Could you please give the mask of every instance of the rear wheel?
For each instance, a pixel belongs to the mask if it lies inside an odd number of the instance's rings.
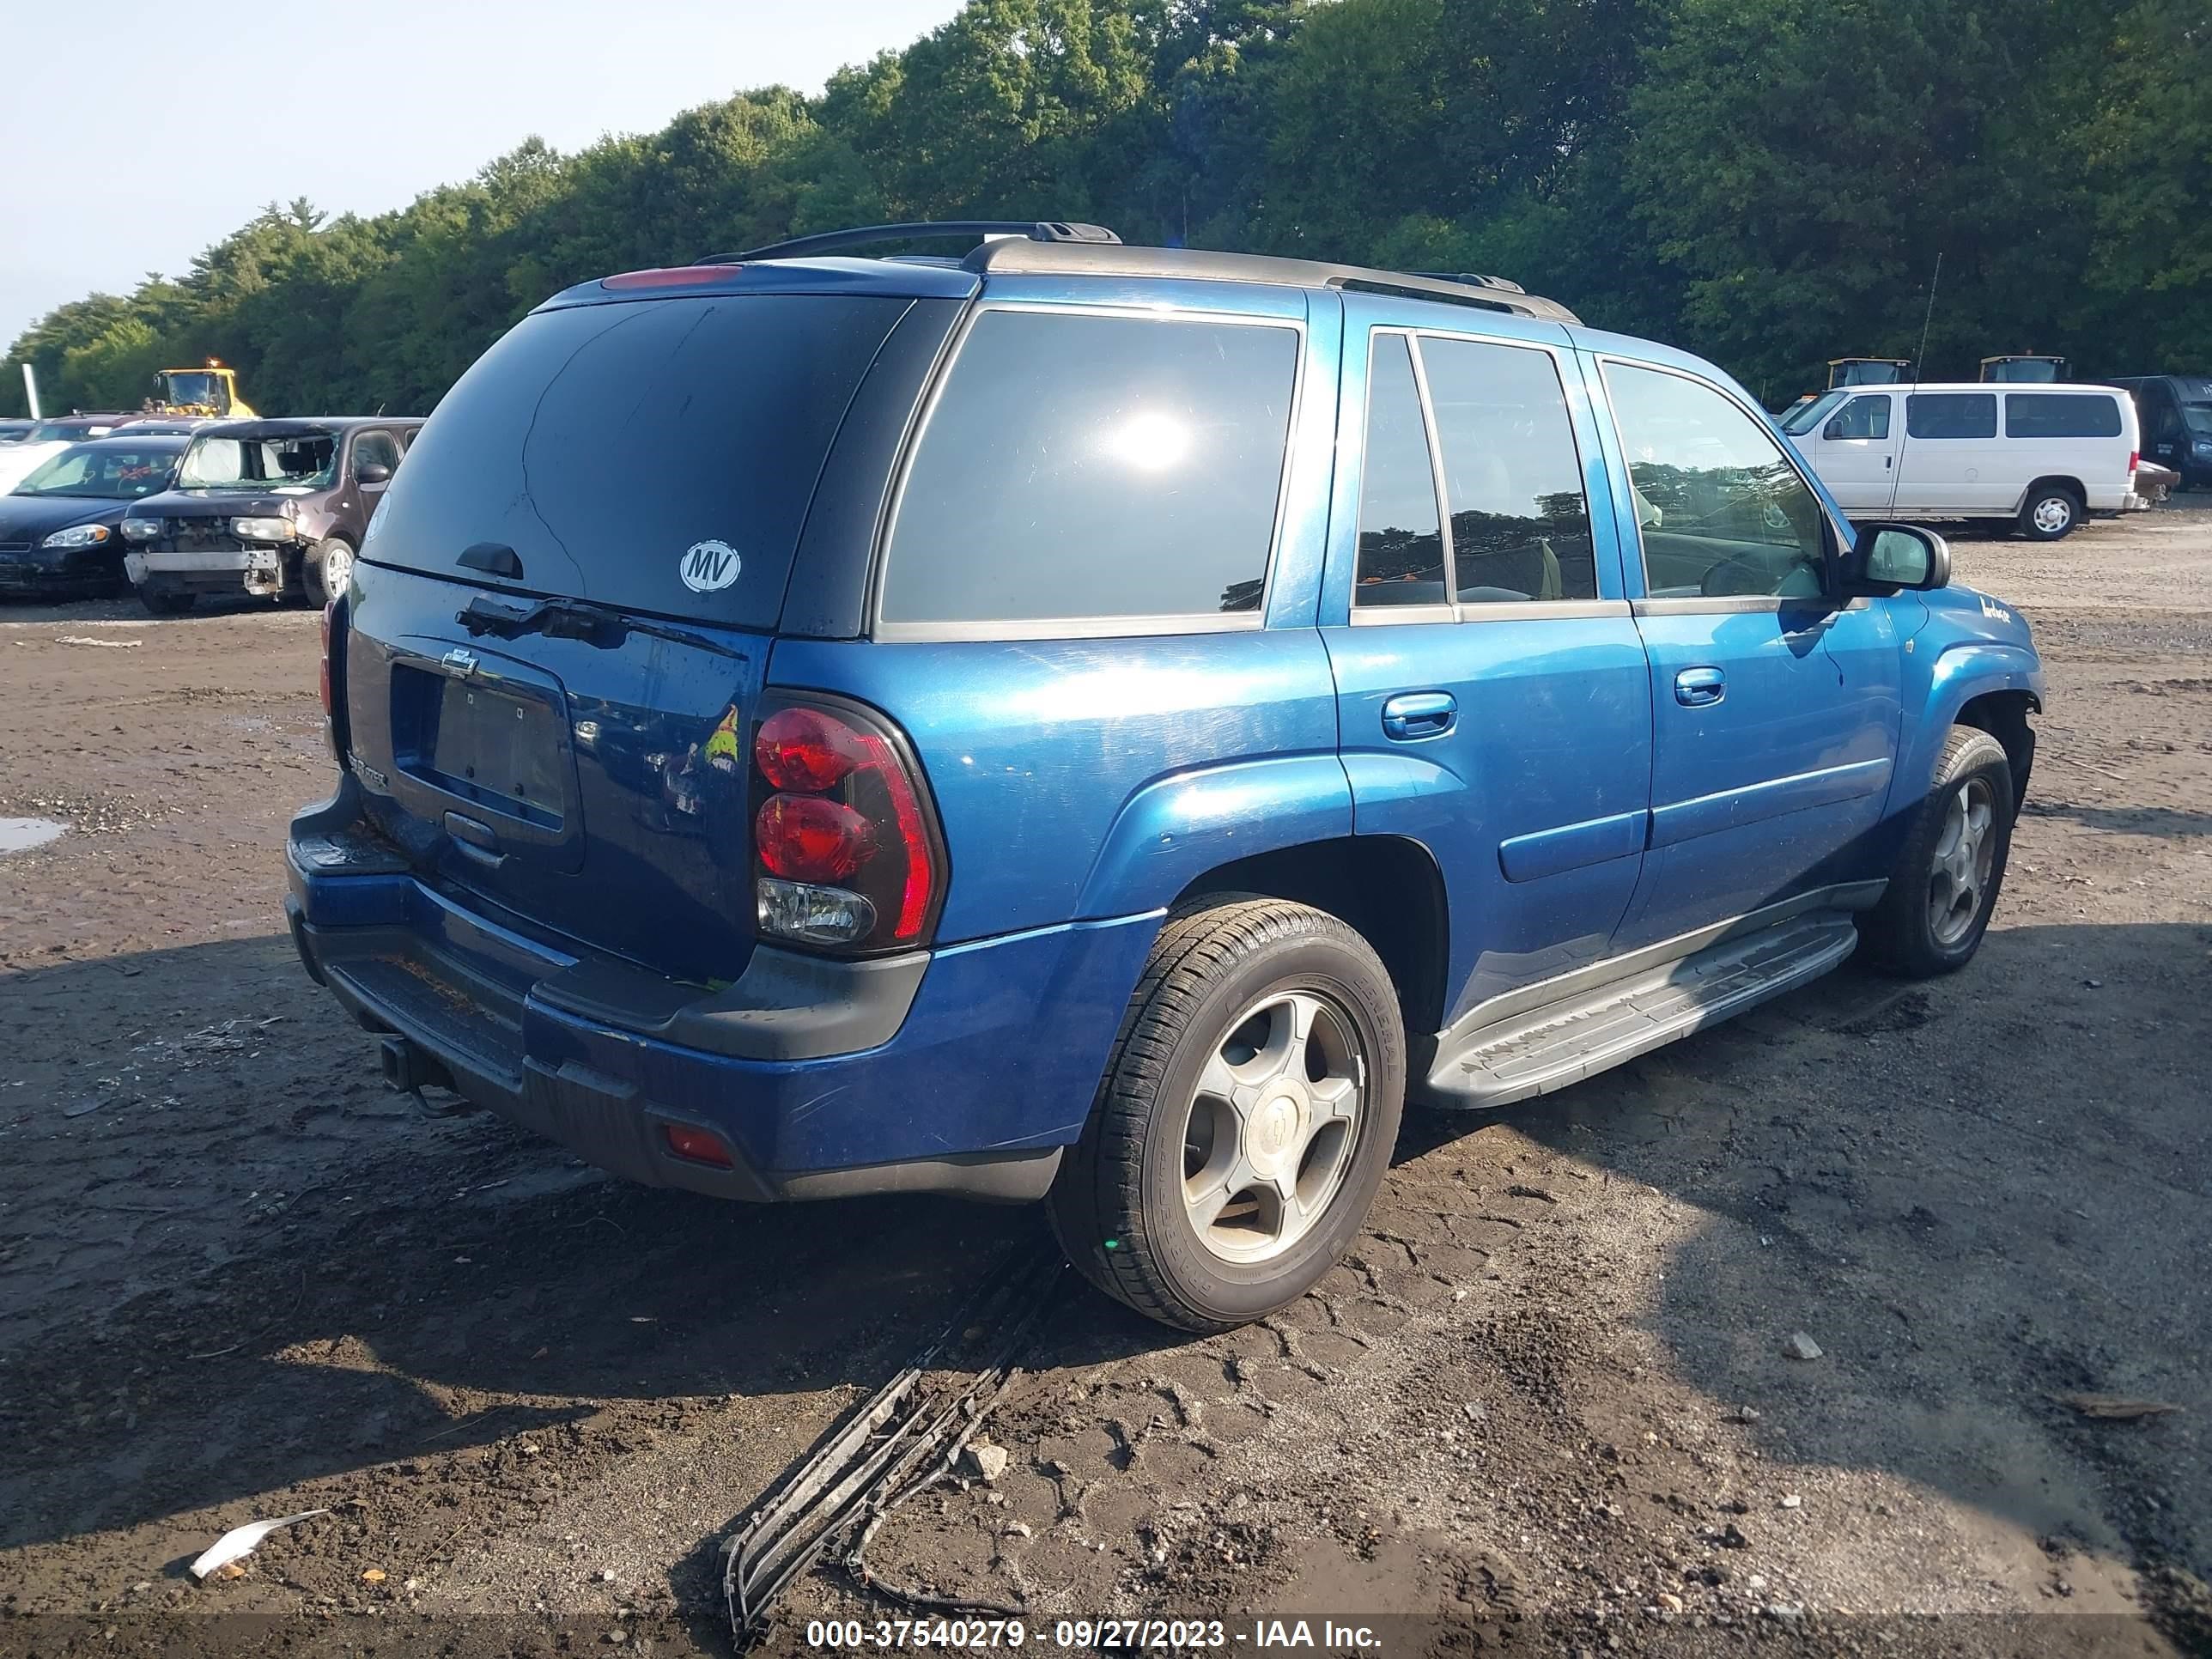
[[[139,589],[138,593],[143,604],[150,613],[158,617],[179,615],[192,609],[196,603],[198,595],[189,592],[161,592]]]
[[[2022,507],[2018,521],[2022,533],[2034,540],[2056,541],[2071,532],[2080,522],[2083,513],[2082,502],[2069,488],[2054,484],[2039,484],[2031,489]]]
[[[317,608],[327,605],[331,599],[344,593],[349,585],[354,551],[343,539],[333,538],[319,543],[307,551],[302,561],[301,574],[307,598]]]
[[[1861,935],[1870,957],[1891,971],[1910,977],[1929,977],[1955,970],[1972,958],[1984,936],[2006,868],[2016,803],[2009,758],[1996,738],[1978,729],[1956,726],[1948,736],[1930,788],[1917,811],[1880,905],[1860,918]]]
[[[1345,1253],[1365,1216],[1396,1140],[1405,1084],[1405,1042],[1396,994],[1382,965],[1360,935],[1338,919],[1308,907],[1270,899],[1218,900],[1170,918],[1136,990],[1085,1135],[1065,1164],[1048,1200],[1054,1226],[1070,1258],[1098,1286],[1139,1312],[1188,1331],[1220,1331],[1267,1316],[1305,1294]]]

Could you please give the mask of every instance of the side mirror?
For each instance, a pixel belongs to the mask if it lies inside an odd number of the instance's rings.
[[[1826,441],[1839,441],[1844,435],[1842,417],[1838,416],[1832,418],[1823,428],[1821,436]]]
[[[389,466],[381,463],[368,462],[357,467],[356,476],[358,482],[365,485],[374,485],[387,483],[392,475]]]
[[[1846,589],[1852,593],[1886,593],[1902,589],[1926,591],[1947,586],[1950,578],[1950,552],[1945,538],[1921,526],[1878,521],[1857,526],[1857,538],[1845,562]]]

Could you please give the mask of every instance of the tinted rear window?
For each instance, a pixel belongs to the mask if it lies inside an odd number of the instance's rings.
[[[898,508],[886,565],[881,614],[887,623],[1021,623],[1068,619],[1177,617],[1259,610],[1276,519],[1299,340],[1290,326],[997,308],[981,314],[961,350],[920,442]]]
[[[2117,398],[2107,394],[2011,393],[2006,398],[2006,433],[2011,438],[2118,437],[2123,428]]]
[[[1907,396],[1907,432],[1911,438],[1966,440],[1992,438],[1996,434],[1997,398],[1995,393],[1915,393]]]
[[[825,456],[860,380],[909,302],[900,298],[778,295],[703,296],[588,306],[534,314],[517,325],[459,380],[408,450],[362,550],[368,559],[480,581],[484,578],[455,562],[464,550],[483,542],[512,547],[524,568],[519,587],[739,626],[772,627],[779,616],[792,556]]]

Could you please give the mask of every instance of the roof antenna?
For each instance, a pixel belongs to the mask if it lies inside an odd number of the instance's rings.
[[[1920,383],[1941,270],[1942,252],[1939,249],[1931,278],[1929,293],[1917,355],[1912,365],[1914,386]],[[1899,435],[1897,464],[1893,472],[1889,513],[1893,516],[1904,472],[1903,459],[1910,441],[1911,398],[1908,393],[1905,414],[1905,428]]]
[[[1923,322],[1923,330],[1919,346],[1919,354],[1914,361],[1914,379],[1917,383],[1922,377],[1926,347],[1932,322],[1932,313],[1940,278],[1942,252],[1939,249],[1931,280],[1929,295]]]

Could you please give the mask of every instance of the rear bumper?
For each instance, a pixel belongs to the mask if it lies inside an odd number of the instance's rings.
[[[741,978],[719,994],[658,979],[619,963],[583,962],[501,926],[416,879],[396,854],[351,828],[346,790],[294,821],[287,912],[303,964],[365,1027],[403,1043],[390,1061],[559,1142],[592,1164],[634,1181],[757,1201],[927,1190],[1010,1202],[1041,1197],[1085,1121],[1127,999],[1161,921],[1158,914],[1048,928],[851,969],[760,945]],[[732,1154],[728,1170],[678,1155],[669,1129],[707,1130]]]

